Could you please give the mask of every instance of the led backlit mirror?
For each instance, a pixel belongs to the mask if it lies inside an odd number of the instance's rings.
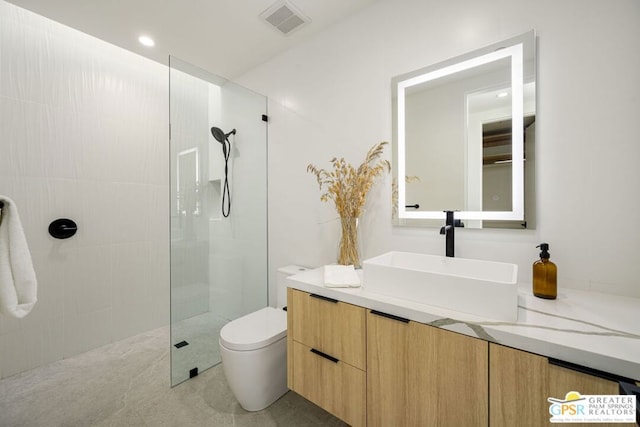
[[[393,102],[394,162],[394,218],[397,225],[441,225],[447,209],[457,211],[454,218],[463,220],[465,227],[535,228],[534,154],[535,150],[535,32],[530,32],[392,79]]]

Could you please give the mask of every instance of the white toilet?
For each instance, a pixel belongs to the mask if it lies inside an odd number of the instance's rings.
[[[221,330],[219,340],[223,369],[230,388],[243,408],[248,411],[258,411],[266,408],[287,392],[286,334],[287,330],[287,313],[282,309],[286,304],[286,277],[307,270],[302,267],[291,265],[277,270],[277,308],[267,307],[227,323]]]

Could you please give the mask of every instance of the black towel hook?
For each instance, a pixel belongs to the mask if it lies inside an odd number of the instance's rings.
[[[50,235],[55,238],[60,239],[66,239],[71,237],[76,234],[77,230],[77,224],[73,220],[65,218],[61,218],[55,220],[50,223],[48,230]]]

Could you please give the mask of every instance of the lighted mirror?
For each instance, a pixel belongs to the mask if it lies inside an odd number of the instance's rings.
[[[535,32],[530,32],[416,71],[392,78],[393,104],[394,159],[394,218],[397,225],[442,225],[446,210],[456,211],[455,218],[463,221],[465,228],[501,227],[506,228],[535,228],[535,190],[534,186],[536,97]]]

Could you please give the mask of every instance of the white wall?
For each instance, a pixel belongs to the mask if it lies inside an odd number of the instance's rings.
[[[167,324],[169,319],[168,217],[168,100],[166,67],[6,3],[0,0],[0,193],[16,201],[32,254],[39,285],[38,303],[26,318],[19,320],[0,316],[0,378],[40,365],[74,355],[110,342]],[[78,233],[68,240],[55,240],[46,233],[50,221],[60,217],[73,218],[79,226]]]
[[[533,29],[538,33],[537,201],[538,225],[536,231],[508,230],[466,230],[456,233],[456,255],[519,263],[519,280],[531,282],[531,264],[537,257],[536,245],[544,240],[550,243],[552,258],[559,265],[559,287],[578,287],[640,297],[640,222],[637,215],[640,210],[640,153],[636,125],[640,104],[640,3],[636,0],[492,1],[414,1],[384,0],[244,75],[240,82],[270,97],[269,237],[271,293],[275,289],[275,267],[292,263],[315,266],[336,261],[338,227],[332,205],[321,203],[314,177],[305,171],[309,161],[324,167],[333,156],[344,156],[353,162],[360,162],[369,146],[381,140],[391,140],[390,77],[413,70]],[[391,224],[389,180],[373,190],[363,222],[365,258],[393,249],[442,254],[445,242],[435,229],[394,228]]]

